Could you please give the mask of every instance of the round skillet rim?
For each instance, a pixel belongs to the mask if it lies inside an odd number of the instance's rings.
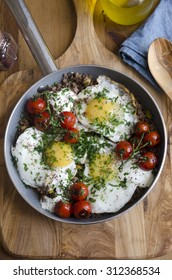
[[[5,161],[8,173],[14,185],[18,192],[27,203],[33,208],[43,215],[56,221],[67,223],[76,224],[93,224],[108,221],[113,219],[119,217],[130,210],[145,198],[153,188],[156,184],[162,171],[164,165],[167,149],[167,134],[164,120],[161,112],[156,102],[149,92],[139,83],[130,77],[123,73],[110,68],[99,65],[86,64],[84,65],[77,65],[63,68],[44,77],[31,86],[23,95],[19,100],[15,106],[8,121],[5,134],[4,145],[4,153]],[[34,205],[35,199],[33,202],[29,201],[21,191],[21,186],[16,185],[16,179],[14,175],[14,168],[16,174],[16,168],[17,167],[12,167],[12,160],[10,165],[9,162],[10,157],[9,152],[9,132],[11,127],[11,123],[16,112],[22,102],[25,102],[25,100],[33,95],[31,92],[41,85],[47,86],[49,80],[53,79],[55,83],[56,81],[54,78],[56,75],[62,78],[62,74],[70,72],[79,72],[78,69],[82,69],[82,73],[89,74],[86,70],[89,69],[94,70],[95,69],[99,72],[105,71],[104,75],[108,76],[105,72],[112,73],[112,75],[117,75],[119,79],[113,79],[116,81],[121,83],[120,79],[124,79],[123,85],[126,86],[135,96],[135,92],[130,88],[139,89],[146,93],[147,98],[154,104],[155,108],[153,109],[157,110],[159,119],[161,122],[163,135],[162,136],[163,140],[161,144],[162,145],[161,154],[161,162],[158,171],[154,180],[152,184],[138,200],[133,203],[128,207],[126,205],[116,213],[108,214],[101,214],[100,217],[94,218],[90,218],[86,220],[79,220],[74,218],[64,219],[58,217],[51,213],[46,210],[42,209],[40,204],[40,210]],[[32,191],[36,193],[35,189],[31,189]],[[37,198],[38,202],[40,203],[38,197]],[[20,176],[17,174],[18,178]],[[20,179],[21,184],[23,184]]]

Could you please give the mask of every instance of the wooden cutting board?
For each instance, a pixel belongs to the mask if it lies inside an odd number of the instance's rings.
[[[171,148],[172,126],[172,105],[169,99],[163,94],[157,92],[138,74],[122,63],[119,58],[106,49],[99,39],[95,31],[93,21],[93,16],[96,0],[74,0],[77,17],[77,27],[74,39],[71,45],[68,49],[57,61],[57,65],[61,68],[71,65],[82,64],[97,64],[110,67],[126,74],[142,84],[152,95],[156,100],[162,112],[166,123],[168,134],[168,150],[164,168],[159,180],[152,192],[140,203],[127,213],[122,216],[111,221],[92,225],[72,225],[56,222],[45,217],[34,210],[22,199],[15,189],[8,176],[4,165],[3,152],[3,138],[6,122],[12,109],[17,101],[27,88],[38,79],[40,75],[37,70],[30,70],[21,71],[12,75],[1,84],[0,89],[0,114],[1,132],[0,136],[1,146],[0,169],[1,173],[0,202],[0,226],[1,240],[4,247],[8,252],[14,256],[22,258],[41,258],[45,259],[49,258],[60,259],[119,259],[154,258],[168,253],[172,248],[172,178],[171,165],[172,153]]]

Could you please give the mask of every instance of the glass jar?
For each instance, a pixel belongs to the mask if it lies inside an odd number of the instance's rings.
[[[153,0],[102,0],[102,6],[105,13],[111,20],[119,24],[124,25],[130,25],[135,24],[142,21],[147,18],[151,11],[153,6]]]
[[[17,59],[17,50],[18,48],[16,43],[12,36],[9,33],[3,32],[0,31],[0,70],[7,70],[12,67],[14,63]]]

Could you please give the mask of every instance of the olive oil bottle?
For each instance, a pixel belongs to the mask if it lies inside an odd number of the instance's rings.
[[[119,24],[124,25],[130,25],[135,24],[142,21],[147,18],[147,17],[151,12],[153,5],[153,0],[101,0],[102,2],[102,6],[105,13],[111,20]]]

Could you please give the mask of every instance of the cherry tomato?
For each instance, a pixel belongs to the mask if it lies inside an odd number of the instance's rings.
[[[160,136],[158,132],[156,131],[152,131],[148,133],[144,136],[144,140],[143,138],[144,143],[149,143],[148,146],[152,147],[160,143]]]
[[[36,99],[29,99],[26,104],[26,106],[28,113],[32,114],[36,115],[34,114],[39,114],[45,110],[46,108],[46,101],[43,99],[39,97]]]
[[[34,124],[37,129],[41,131],[45,131],[48,127],[50,122],[50,114],[46,111],[42,112],[38,117],[37,115],[34,119]]]
[[[64,111],[65,112],[61,112],[60,117],[61,115],[61,126],[66,129],[70,129],[69,130],[74,127],[74,126],[76,122],[76,118],[74,114],[72,112]]]
[[[88,188],[85,184],[81,182],[76,182],[78,183],[74,183],[70,188],[70,194],[72,199],[78,201],[85,200],[88,195]]]
[[[60,200],[60,201],[57,202],[54,209],[56,215],[62,218],[69,218],[71,216],[72,212],[72,204],[70,203],[65,203]]]
[[[157,157],[153,152],[148,151],[143,154],[141,156],[138,162],[138,166],[142,169],[146,171],[148,171],[154,169],[158,162],[158,158]]]
[[[82,201],[78,201],[74,204],[73,209],[73,213],[75,217],[79,219],[86,218],[90,217],[91,213],[91,206],[89,202],[84,200],[80,200]]]
[[[124,160],[129,158],[133,151],[133,148],[131,143],[127,141],[120,141],[116,146],[116,152],[119,158]]]
[[[145,133],[149,132],[149,124],[146,122],[138,122],[136,125],[135,129],[135,133],[137,136],[141,136],[144,132]]]
[[[77,129],[73,128],[71,128],[70,131],[68,131],[64,137],[64,141],[67,143],[69,143],[74,144],[78,142],[79,132]]]

